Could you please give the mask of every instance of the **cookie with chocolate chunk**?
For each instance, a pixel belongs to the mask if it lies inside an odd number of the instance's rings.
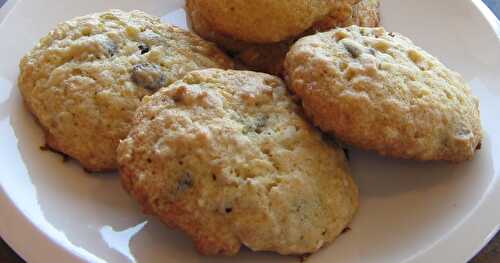
[[[301,99],[305,110],[315,124],[325,132],[334,134],[337,139],[364,149],[374,150],[381,154],[401,158],[421,160],[443,160],[458,162],[471,159],[480,145],[482,134],[478,99],[474,96],[464,79],[457,73],[449,69],[437,59],[402,35],[386,31],[382,28],[371,28],[351,26],[303,38],[295,43],[288,54],[285,61],[286,77],[289,89]]]
[[[168,85],[192,70],[207,68],[231,68],[232,62],[213,45],[193,34],[170,25],[162,24],[159,19],[139,11],[125,12],[117,10],[113,10],[76,18],[60,24],[39,42],[20,62],[19,88],[28,108],[37,118],[45,133],[47,145],[74,158],[90,171],[112,170],[116,168],[116,148],[120,140],[127,135],[133,114],[144,96],[152,94],[161,87]]]
[[[118,146],[118,158],[123,185],[127,191],[139,201],[145,212],[156,215],[169,226],[183,230],[191,237],[201,254],[235,255],[243,244],[254,251],[273,251],[282,254],[301,254],[314,252],[335,239],[351,220],[358,206],[358,189],[349,174],[347,162],[343,152],[338,146],[324,140],[319,132],[302,118],[299,108],[289,96],[283,82],[278,77],[256,72],[210,69],[191,72],[182,79],[146,98],[137,111],[130,134]]]

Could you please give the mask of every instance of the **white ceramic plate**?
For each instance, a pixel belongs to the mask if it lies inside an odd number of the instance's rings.
[[[499,23],[479,0],[382,0],[383,25],[390,30],[403,33],[438,57],[452,68],[462,73],[471,86],[474,94],[480,97],[484,137],[483,147],[472,161],[458,165],[391,160],[357,150],[352,150],[352,170],[361,192],[361,207],[350,232],[343,235],[334,243],[309,258],[310,262],[464,262],[474,255],[498,230],[500,221],[500,116],[500,60]],[[253,253],[244,249],[236,258],[202,257],[196,253],[188,239],[181,233],[167,229],[155,219],[143,216],[134,201],[123,192],[116,175],[87,175],[75,162],[63,163],[60,156],[38,149],[43,143],[41,131],[23,106],[16,84],[19,58],[58,22],[72,17],[110,8],[139,9],[158,15],[169,14],[166,20],[181,25],[185,23],[181,8],[184,1],[150,0],[93,1],[17,0],[0,27],[0,235],[29,262],[65,262],[69,261],[114,262],[136,261],[141,262],[235,262],[297,262],[297,258],[280,256],[270,253]]]

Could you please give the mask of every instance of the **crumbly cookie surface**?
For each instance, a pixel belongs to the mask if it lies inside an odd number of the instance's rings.
[[[45,132],[47,145],[76,159],[90,172],[116,169],[116,148],[120,139],[126,136],[130,128],[130,121],[143,96],[151,94],[161,87],[170,84],[191,70],[214,67],[229,68],[233,65],[230,60],[213,45],[195,35],[172,26],[162,24],[159,19],[139,11],[125,12],[116,10],[79,17],[60,24],[37,44],[20,62],[19,87],[28,108],[35,115]]]
[[[362,0],[357,4],[353,6],[353,10],[352,19],[351,23],[350,23],[345,26],[356,25],[366,27],[378,27],[380,23],[380,16],[379,12],[380,0]]]
[[[191,4],[211,26],[214,30],[228,35],[235,39],[253,43],[272,43],[282,41],[300,34],[309,28],[316,22],[328,14],[331,9],[331,0],[298,0],[280,1],[258,0],[249,1],[245,0],[220,0],[216,1],[206,0],[191,0]]]
[[[333,2],[333,8],[329,15],[313,25],[312,31],[316,32],[317,31],[321,32],[330,30],[339,27],[347,27],[353,25],[368,27],[378,27],[380,22],[379,10],[380,2],[379,0],[364,0],[358,1],[338,0]]]
[[[430,54],[415,45],[407,38],[395,33],[387,32],[382,28],[368,28],[353,26],[346,28],[342,28],[304,38],[296,42],[287,56],[285,63],[288,86],[301,100],[306,111],[316,125],[326,132],[334,134],[338,139],[365,149],[374,150],[384,155],[402,158],[422,160],[446,160],[456,162],[470,159],[481,142],[481,130],[478,100],[472,95],[470,89],[459,74],[450,70]]]
[[[229,35],[216,31],[202,15],[201,11],[193,4],[198,0],[186,0],[186,9],[192,29],[203,38],[216,43],[222,48],[226,50],[249,69],[274,75],[281,76],[283,72],[283,64],[285,57],[291,46],[296,40],[303,36],[313,34],[319,31],[326,31],[338,27],[343,27],[353,25],[372,27],[378,26],[380,20],[378,10],[379,4],[379,0],[339,0],[332,3],[330,13],[304,32],[291,38],[277,43],[265,44],[258,44],[237,40]]]
[[[329,143],[296,112],[300,109],[290,98],[282,81],[278,78],[262,73],[211,69],[192,72],[181,80],[145,99],[145,104],[139,108],[134,120],[134,127],[128,137],[121,142],[117,152],[123,185],[141,204],[145,212],[157,215],[169,226],[183,230],[191,237],[200,253],[232,255],[237,253],[242,244],[256,251],[273,251],[283,254],[300,254],[314,252],[337,237],[351,220],[358,206],[358,194],[356,186],[349,175],[344,153],[335,145]]]

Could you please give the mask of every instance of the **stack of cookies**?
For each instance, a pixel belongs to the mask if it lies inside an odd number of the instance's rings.
[[[344,143],[392,157],[426,161],[441,160],[459,162],[471,159],[482,141],[478,102],[462,78],[405,37],[378,27],[378,0],[293,0],[289,1],[241,0],[187,0],[186,8],[194,33],[161,23],[159,19],[139,11],[126,12],[115,10],[79,17],[60,24],[46,36],[20,61],[19,87],[26,105],[42,127],[48,147],[77,159],[87,171],[96,172],[119,170],[123,186],[141,205],[145,213],[156,215],[169,227],[181,229],[191,237],[200,253],[207,255],[235,255],[243,245],[255,251],[272,251],[285,255],[299,255],[315,252],[339,236],[352,220],[358,207],[358,190],[350,174],[346,157],[339,144]]]

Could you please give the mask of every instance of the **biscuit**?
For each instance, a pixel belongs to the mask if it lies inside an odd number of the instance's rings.
[[[279,1],[257,0],[250,1],[244,0],[221,0],[217,1],[205,0],[191,0],[191,4],[209,24],[216,31],[225,34],[235,39],[253,43],[275,43],[298,35],[310,28],[313,24],[327,15],[331,9],[331,0],[299,0]]]
[[[351,0],[335,1],[332,5],[332,10],[328,16],[317,22],[308,30],[293,38],[276,43],[266,44],[259,44],[246,42],[235,39],[228,35],[215,31],[194,5],[195,0],[186,0],[186,10],[188,15],[188,19],[193,30],[203,38],[216,43],[222,48],[227,51],[249,69],[256,71],[263,72],[279,76],[283,74],[283,62],[290,47],[297,39],[303,36],[313,34],[319,31],[326,31],[333,28],[354,25],[352,24],[374,27],[378,26],[379,20],[378,10],[379,0],[369,0],[355,1]]]
[[[122,182],[126,190],[139,201],[145,212],[156,215],[169,226],[183,230],[191,237],[200,253],[211,255],[235,255],[243,244],[254,251],[273,251],[283,254],[300,254],[314,252],[337,237],[351,220],[358,206],[358,190],[350,176],[343,151],[334,144],[324,141],[318,131],[313,128],[297,113],[300,108],[291,100],[283,83],[279,78],[263,73],[210,69],[190,72],[182,79],[144,99],[144,103],[137,111],[131,132],[118,146],[118,157]]]
[[[344,142],[369,150],[374,150],[383,155],[416,160],[443,160],[458,162],[470,159],[480,144],[482,135],[478,100],[471,93],[470,89],[459,74],[450,70],[437,59],[411,42],[408,38],[395,33],[386,32],[383,28],[367,28],[351,26],[303,38],[295,43],[288,54],[285,63],[286,78],[290,88],[301,100],[306,112],[317,126]]]
[[[312,28],[314,32],[321,32],[330,30],[339,27],[347,27],[352,25],[356,25],[366,27],[378,27],[380,22],[379,10],[380,2],[379,0],[363,0],[355,3],[348,1],[335,1],[333,10],[329,14],[328,16],[314,24]]]
[[[74,158],[90,171],[104,171],[116,169],[116,148],[120,140],[128,134],[131,119],[143,96],[151,94],[161,87],[170,84],[191,70],[216,67],[231,68],[232,62],[213,45],[193,34],[172,26],[162,24],[159,19],[138,11],[126,12],[112,10],[105,12],[79,17],[60,24],[37,44],[20,62],[20,73],[18,84],[26,105],[38,120],[46,135],[46,141],[49,146]]]

